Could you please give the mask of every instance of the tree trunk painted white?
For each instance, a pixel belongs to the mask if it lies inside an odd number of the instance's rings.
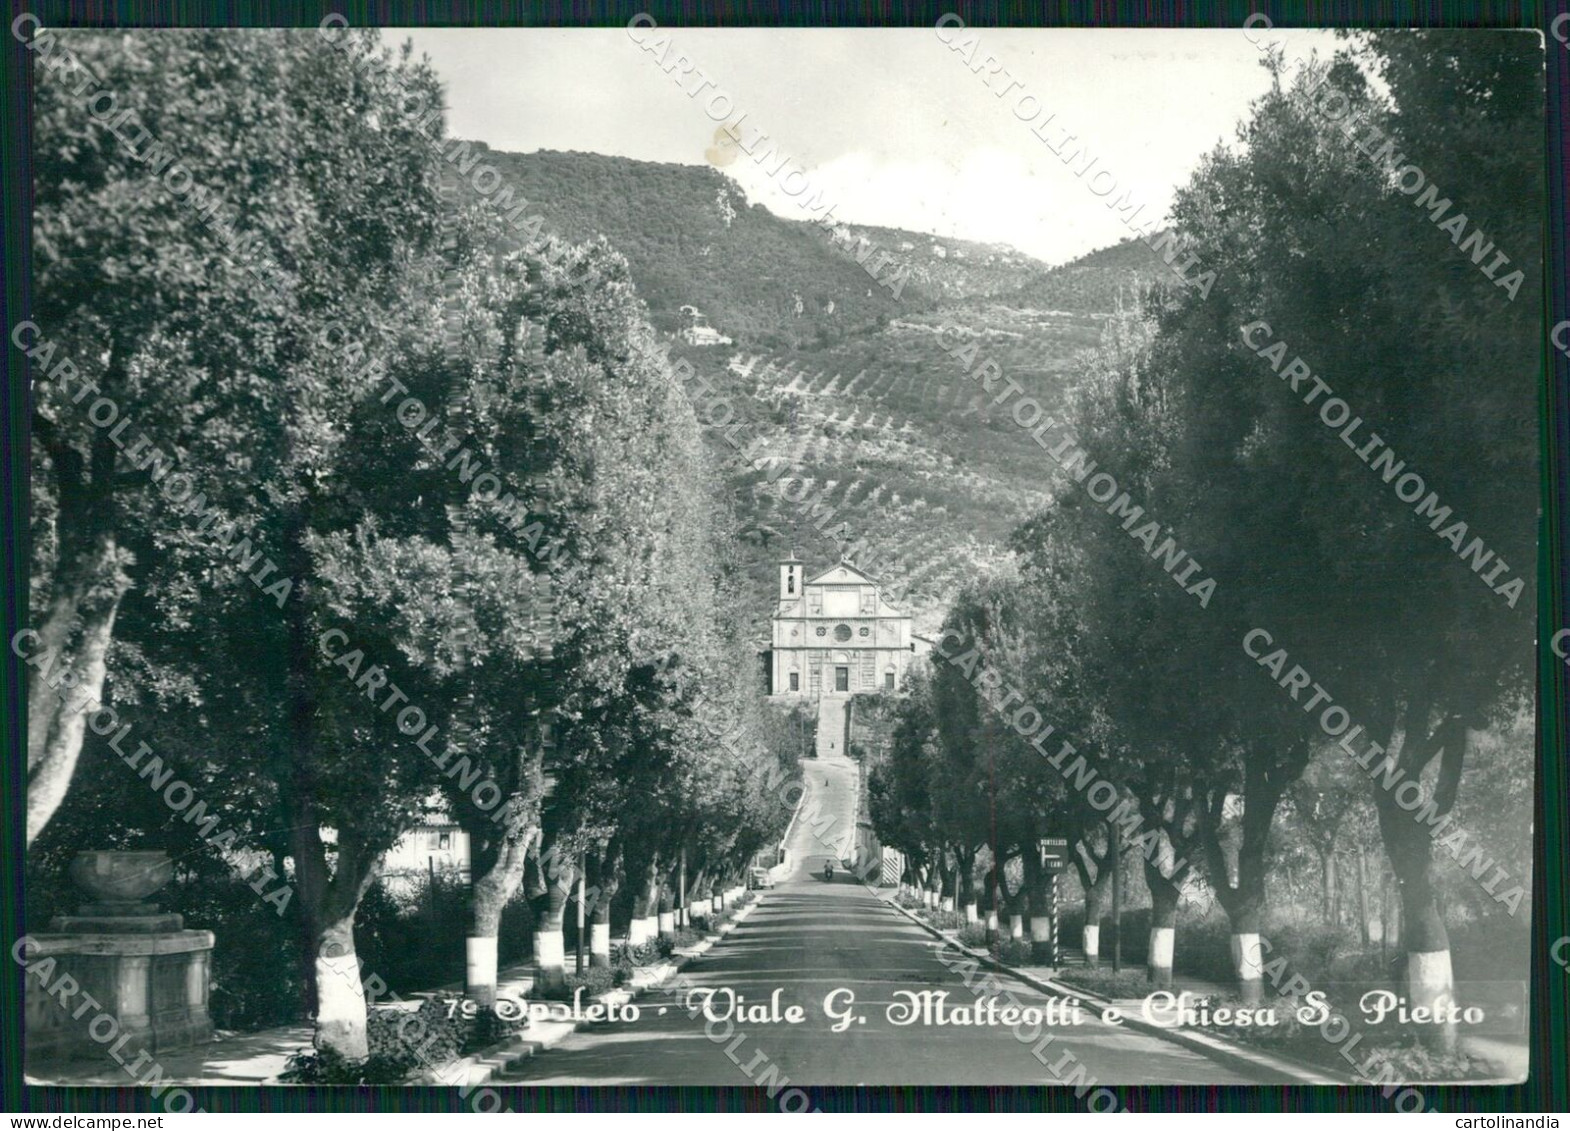
[[[946,912],[954,910],[954,899],[950,896],[943,896],[940,902],[939,909]]]
[[[565,977],[565,956],[563,934],[560,928],[536,931],[534,935],[534,961],[537,972],[537,981],[549,982],[558,981]]]
[[[1153,984],[1160,986],[1171,986],[1175,943],[1175,929],[1168,927],[1150,929],[1147,968],[1149,979]]]
[[[1259,934],[1252,932],[1234,933],[1230,938],[1230,948],[1239,985],[1240,996],[1246,1001],[1252,1003],[1262,1000],[1262,980],[1263,958]]]
[[[472,877],[470,896],[470,919],[466,934],[466,968],[465,995],[480,1006],[493,1007],[496,1003],[497,945],[503,909],[519,888],[523,878],[529,853],[537,837],[537,829],[532,827],[502,840],[488,866],[481,866]]]
[[[1088,964],[1093,964],[1099,959],[1099,948],[1100,930],[1099,925],[1085,925],[1082,930],[1082,947]]]
[[[1010,916],[1009,937],[1015,939],[1023,938],[1024,934],[1024,929],[1023,916],[1019,914],[1014,914]]]
[[[1049,917],[1032,915],[1030,919],[1030,936],[1033,942],[1048,943],[1052,941],[1052,922]]]
[[[1450,950],[1407,953],[1406,995],[1409,1007],[1432,1009],[1454,1004],[1454,983]],[[1422,1028],[1433,1030],[1443,1047],[1450,1048],[1455,1041],[1455,1025],[1426,1025]]]
[[[657,925],[657,931],[660,936],[675,934],[675,918],[674,911],[662,911],[658,914]]]
[[[998,931],[999,927],[999,922],[996,910],[992,909],[988,913],[986,921],[986,928],[989,934],[995,935]]]
[[[494,936],[471,936],[466,937],[466,969],[465,980],[466,994],[470,1000],[488,1004],[495,1004],[498,969],[498,939]]]
[[[318,952],[315,962],[318,1007],[315,1022],[315,1046],[319,1049],[332,1049],[351,1061],[364,1060],[369,1054],[367,1036],[367,1012],[357,956],[351,948],[348,953],[329,956]]]
[[[964,906],[964,914],[967,923],[975,923],[979,921],[978,904],[974,901],[969,901]]]
[[[609,922],[596,922],[591,924],[590,937],[590,944],[591,964],[597,966],[610,966],[611,936],[611,930]]]
[[[643,917],[635,917],[629,922],[628,937],[628,947],[639,947],[648,941],[648,932],[647,919]]]
[[[691,908],[691,915],[694,917],[708,917],[712,915],[712,900],[708,898],[693,901]]]

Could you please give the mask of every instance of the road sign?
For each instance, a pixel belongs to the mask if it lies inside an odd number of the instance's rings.
[[[1049,873],[1055,874],[1063,871],[1067,868],[1069,860],[1069,845],[1066,838],[1041,838],[1038,842],[1038,848],[1042,865]]]

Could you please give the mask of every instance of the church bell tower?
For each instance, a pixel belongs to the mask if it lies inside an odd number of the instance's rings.
[[[801,597],[804,577],[803,564],[793,550],[788,558],[781,562],[779,568],[779,592],[778,597],[781,602],[794,601]]]

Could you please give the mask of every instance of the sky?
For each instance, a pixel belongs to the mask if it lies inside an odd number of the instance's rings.
[[[752,200],[793,219],[805,214],[775,178],[715,135],[744,112],[743,139],[760,128],[798,165],[840,219],[1010,245],[1055,265],[1131,235],[1104,197],[1097,196],[1031,130],[1049,111],[1057,115],[1041,134],[1059,146],[1066,131],[1116,180],[1113,200],[1128,191],[1145,204],[1144,219],[1164,217],[1176,190],[1218,143],[1232,143],[1250,102],[1270,86],[1260,51],[1241,30],[980,29],[975,63],[993,55],[1012,78],[976,74],[932,29],[658,29],[611,29],[421,29],[387,32],[388,41],[412,38],[417,54],[427,54],[448,90],[450,136],[481,140],[504,151],[573,150],[684,164],[721,162]],[[662,70],[656,45],[669,32],[671,65],[683,53],[699,70],[680,80]],[[1328,33],[1292,32],[1291,53],[1334,49]],[[997,93],[1015,79],[1020,84],[1001,99]],[[692,97],[703,76],[714,84]]]

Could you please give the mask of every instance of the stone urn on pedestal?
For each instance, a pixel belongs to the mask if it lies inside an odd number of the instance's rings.
[[[161,913],[155,904],[144,901],[167,885],[173,879],[173,865],[166,853],[159,851],[86,851],[76,854],[69,867],[69,875],[78,888],[94,901],[80,906],[78,915],[57,917],[50,923],[53,931],[69,931],[81,925],[99,933],[116,930],[142,933],[164,930],[180,931],[183,925],[182,917],[172,913]]]
[[[53,918],[49,932],[31,935],[25,954],[31,974],[46,959],[55,959],[54,971],[47,981],[35,975],[27,979],[26,1022],[27,1054],[30,1069],[59,1059],[107,1055],[124,1064],[125,1055],[191,1045],[212,1039],[208,997],[213,933],[203,930],[185,930],[181,915],[161,910],[150,899],[173,879],[173,864],[163,851],[83,851],[74,858],[68,870],[73,881],[89,899],[74,913]],[[62,993],[66,975],[79,987],[75,993]]]

